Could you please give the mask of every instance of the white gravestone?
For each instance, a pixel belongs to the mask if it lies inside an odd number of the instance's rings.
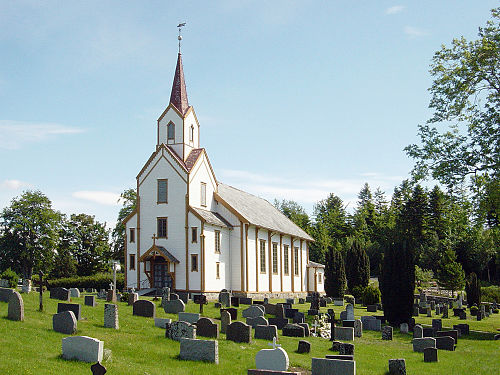
[[[62,357],[69,360],[74,359],[86,362],[101,362],[103,357],[103,341],[86,336],[70,336],[62,339]]]
[[[259,351],[256,355],[255,359],[256,363],[256,368],[261,370],[282,371],[287,371],[289,364],[289,359],[287,354],[285,350],[280,347],[280,345],[276,344],[276,337],[273,338],[273,344],[268,344],[274,348],[272,349],[263,349]]]

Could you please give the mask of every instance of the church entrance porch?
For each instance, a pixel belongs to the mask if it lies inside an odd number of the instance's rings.
[[[148,279],[150,288],[156,288],[160,289],[166,287],[173,289],[175,289],[175,265],[180,262],[168,251],[164,247],[153,244],[153,246],[140,257],[139,262],[144,262],[144,271]]]
[[[172,289],[174,288],[173,281],[174,280],[173,273],[169,273],[170,266],[169,262],[163,262],[159,261],[162,263],[157,262],[153,264],[152,274],[153,286],[155,288],[161,288],[168,287]]]

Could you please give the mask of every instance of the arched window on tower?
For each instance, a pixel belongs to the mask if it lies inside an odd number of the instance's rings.
[[[167,126],[167,140],[170,141],[174,141],[175,137],[175,127],[174,123],[170,122]]]
[[[194,127],[195,126],[191,125],[190,130],[190,137],[189,135],[190,142],[193,142],[194,140]]]

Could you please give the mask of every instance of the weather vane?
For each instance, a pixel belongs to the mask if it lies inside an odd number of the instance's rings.
[[[186,24],[186,22],[182,23],[179,23],[177,27],[178,27],[179,34],[178,37],[179,49],[179,53],[181,53],[181,42],[182,38],[181,34],[182,26],[183,28]]]

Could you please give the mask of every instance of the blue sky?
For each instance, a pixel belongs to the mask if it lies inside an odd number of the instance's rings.
[[[177,23],[186,21],[182,51],[189,101],[194,107],[201,125],[201,146],[206,148],[218,180],[271,200],[284,198],[299,201],[311,214],[314,203],[333,192],[352,207],[364,182],[389,194],[407,176],[413,164],[402,148],[417,141],[417,126],[430,116],[428,88],[432,82],[428,70],[434,52],[457,36],[476,39],[478,26],[483,26],[490,17],[489,10],[499,5],[497,1],[421,1],[415,2],[369,1],[140,1],[0,1],[0,209],[26,189],[38,189],[48,195],[56,209],[66,213],[89,213],[113,226],[120,206],[116,199],[124,189],[135,186],[135,177],[156,146],[156,120],[168,104],[177,55]]]

